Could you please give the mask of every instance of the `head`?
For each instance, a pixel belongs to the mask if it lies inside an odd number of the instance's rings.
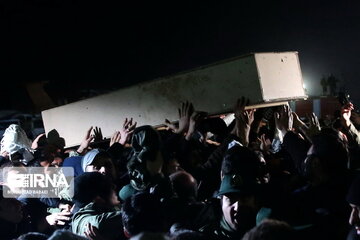
[[[94,149],[85,154],[85,155],[82,160],[82,167],[85,173],[86,172],[98,172],[104,175],[114,178],[116,173],[115,171],[115,167],[113,163],[109,154],[105,151],[98,149]]]
[[[195,200],[197,197],[197,182],[195,178],[190,174],[184,171],[179,171],[174,173],[169,176],[171,181],[173,185],[174,190],[179,198],[181,199],[188,200]]]
[[[339,137],[338,132],[334,130],[330,129],[323,129],[322,132],[313,138],[313,143],[308,152],[307,157],[304,162],[305,164],[305,174],[308,178],[312,184],[316,185],[321,184],[327,182],[331,180],[335,180],[337,176],[342,176],[347,168],[349,159],[348,155],[348,151],[346,146]]]
[[[105,207],[112,207],[117,203],[113,201],[114,196],[116,195],[114,190],[114,186],[111,180],[107,177],[97,172],[90,172],[82,174],[74,179],[74,195],[73,199],[77,208],[83,207],[92,202],[93,202]]]
[[[49,144],[45,146],[41,152],[41,155],[39,159],[40,165],[44,167],[53,166],[58,167],[62,165],[63,159],[64,158],[62,154],[61,149],[54,145],[50,144]]]
[[[122,206],[122,220],[124,228],[124,232],[126,236],[131,237],[136,235],[142,232],[146,232],[157,233],[166,232],[166,223],[164,214],[162,211],[163,207],[161,203],[159,198],[152,194],[146,193],[137,193],[126,200]]]
[[[260,178],[260,172],[262,164],[261,160],[257,154],[248,148],[236,145],[229,149],[226,153],[222,162],[221,171],[222,176],[230,174],[240,174],[244,177],[245,176],[249,178]]]
[[[351,209],[351,213],[349,219],[349,224],[355,227],[357,235],[360,235],[360,176],[358,176],[353,182],[348,192],[347,196],[347,200],[350,205]]]
[[[21,195],[21,194],[23,187],[23,180],[22,176],[25,176],[22,174],[27,174],[29,169],[25,167],[22,163],[18,162],[7,162],[7,163],[3,165],[1,170],[0,172],[2,175],[3,179],[3,183],[6,187],[7,190],[11,191],[12,194]]]
[[[150,181],[151,177],[161,173],[162,168],[163,164],[163,157],[161,151],[161,142],[159,133],[155,129],[150,126],[142,126],[135,129],[132,139],[132,155],[130,160],[127,165],[130,177],[130,182],[133,187],[138,190],[144,190],[148,185]]]
[[[255,227],[248,232],[247,232],[243,238],[243,240],[286,240],[293,239],[295,238],[294,231],[286,222],[275,220],[274,220],[269,219],[264,221],[259,225]]]
[[[198,127],[199,132],[201,132],[203,136],[207,136],[207,132],[213,134],[212,139],[214,141],[219,143],[223,142],[223,141],[228,134],[229,132],[226,123],[221,118],[217,117],[215,118],[207,118],[200,122],[200,124]]]
[[[240,233],[244,233],[250,229],[255,225],[256,221],[256,216],[258,209],[257,199],[258,185],[256,179],[252,178],[244,177],[239,174],[226,174],[221,183],[220,189],[218,194],[221,198],[221,202],[223,217],[229,226],[235,231]]]

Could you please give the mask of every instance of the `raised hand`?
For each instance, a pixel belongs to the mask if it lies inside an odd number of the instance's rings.
[[[102,132],[100,127],[98,128],[99,127],[95,127],[93,130],[94,134],[93,136],[94,138],[94,142],[99,142],[103,140],[103,137]]]
[[[351,120],[350,119],[352,110],[354,110],[354,107],[352,103],[349,103],[345,105],[341,108],[341,117],[340,117],[342,125],[347,128],[349,128],[351,124]]]
[[[181,104],[181,108],[178,109],[179,113],[179,126],[175,133],[182,134],[183,134],[188,131],[190,119],[191,116],[194,111],[194,109],[193,104],[187,101],[186,102]]]
[[[241,143],[246,147],[249,143],[249,137],[250,129],[251,125],[254,120],[254,115],[255,109],[245,110],[245,108],[249,103],[249,99],[245,99],[244,97],[241,97],[241,99],[238,99],[235,105],[234,111],[235,117],[235,123],[236,123],[233,130],[232,129],[232,134],[233,134],[240,138]]]
[[[45,135],[45,133],[41,133],[43,134],[38,135],[34,140],[32,143],[31,148],[34,149],[34,150],[38,148],[38,142],[41,137]]]
[[[252,123],[254,120],[254,115],[255,109],[245,110],[245,107],[249,105],[249,99],[245,99],[245,97],[241,97],[241,99],[238,99],[235,106],[234,112],[236,120],[243,126],[246,127],[250,127]]]
[[[312,114],[308,116],[309,120],[310,120],[309,127],[306,132],[307,135],[311,138],[319,133],[320,133],[321,129],[319,121],[315,113],[312,113]]]
[[[186,140],[190,140],[191,137],[194,133],[198,125],[207,115],[207,113],[206,112],[198,111],[194,111],[190,118],[189,125],[189,127],[185,138]]]
[[[115,131],[115,132],[112,136],[110,140],[110,142],[109,146],[111,147],[114,143],[118,142],[119,144],[121,137],[120,131]]]
[[[119,142],[121,145],[125,145],[130,139],[135,128],[136,128],[137,122],[133,122],[133,118],[129,118],[131,119],[129,121],[128,118],[126,118],[123,124],[123,126],[121,130],[119,131],[120,133],[121,138],[120,138]]]
[[[295,112],[292,112],[293,118],[293,127],[296,129],[304,129],[308,128],[307,126],[299,117]]]
[[[89,146],[91,141],[92,142],[94,140],[94,136],[92,135],[91,134],[91,133],[93,129],[92,125],[87,131],[84,138],[79,147],[77,150],[77,152],[81,154],[84,153],[84,152]]]
[[[177,124],[173,123],[171,123],[171,121],[167,119],[166,118],[164,124],[166,125],[168,129],[173,130],[171,131],[175,132],[179,129],[178,128]]]
[[[267,153],[270,152],[271,147],[272,143],[271,143],[270,139],[266,138],[265,134],[262,134],[258,139],[260,142],[260,148],[263,152]]]
[[[293,115],[291,110],[289,106],[287,105],[283,105],[279,113],[275,113],[275,120],[276,128],[281,132],[284,137],[287,131],[291,131],[293,127]]]

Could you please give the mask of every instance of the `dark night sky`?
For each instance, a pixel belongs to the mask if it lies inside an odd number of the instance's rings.
[[[322,75],[333,73],[342,80],[342,84],[348,89],[356,103],[360,103],[359,85],[360,69],[360,7],[358,1],[343,1],[339,2],[323,1],[220,1],[216,4],[208,1],[169,1],[165,2],[145,1],[120,1],[36,0],[0,0],[0,29],[1,33],[0,58],[0,77],[2,81],[2,97],[13,100],[22,94],[21,86],[26,82],[45,80],[64,95],[76,95],[77,89],[86,88],[114,89],[221,60],[251,52],[272,51],[298,51],[305,81],[310,94],[317,94],[320,90],[319,81]],[[3,100],[0,109],[9,108],[9,104]]]

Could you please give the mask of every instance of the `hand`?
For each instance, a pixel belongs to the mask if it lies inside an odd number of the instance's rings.
[[[291,131],[293,127],[293,117],[292,112],[289,106],[284,104],[280,111],[280,113],[275,113],[275,123],[277,130],[281,132],[283,137],[289,131]]]
[[[49,225],[53,226],[58,225],[58,226],[62,226],[71,221],[71,217],[72,213],[69,211],[68,211],[65,210],[58,213],[53,213],[47,216],[46,217],[46,221],[47,221]]]
[[[320,133],[321,129],[320,124],[316,115],[314,114],[316,113],[312,113],[308,118],[309,118],[310,122],[309,126],[305,131],[308,136],[311,140],[311,138],[319,133]]]
[[[115,143],[117,142],[118,143],[120,142],[121,136],[120,131],[115,131],[115,132],[112,136],[110,140],[110,144],[109,145],[110,147]]]
[[[189,126],[185,139],[190,141],[191,137],[195,131],[197,126],[198,126],[199,122],[201,122],[207,115],[207,113],[205,112],[198,111],[194,111],[190,118],[189,125]]]
[[[251,125],[254,120],[254,115],[255,109],[247,110],[245,110],[245,108],[248,104],[249,106],[249,99],[245,99],[243,96],[242,98],[237,100],[234,113],[235,113],[235,118],[242,126],[250,128]]]
[[[183,134],[188,131],[190,118],[194,110],[193,104],[187,101],[186,102],[181,104],[181,108],[178,109],[179,113],[179,126],[177,130],[177,131],[174,132],[178,134]]]
[[[91,131],[93,130],[93,127],[90,127],[87,131],[85,136],[78,149],[77,150],[78,153],[82,154],[89,146],[91,141],[93,141],[94,137],[94,136],[91,135]]]
[[[307,129],[307,126],[306,125],[299,117],[295,112],[292,112],[293,118],[293,125],[295,129],[303,128],[301,129]]]
[[[170,120],[166,119],[165,120],[165,125],[166,125],[168,129],[173,130],[171,131],[176,132],[178,130],[178,126],[175,124],[170,122]]]
[[[123,126],[121,130],[120,129],[120,134],[121,138],[119,142],[121,145],[125,145],[130,139],[135,128],[136,128],[137,122],[134,122],[133,124],[133,118],[129,118],[131,119],[129,120],[126,118],[123,124]]]
[[[249,99],[245,99],[243,96],[242,98],[237,100],[234,110],[235,118],[235,125],[233,131],[232,129],[232,134],[233,134],[240,138],[241,143],[246,147],[249,143],[249,137],[250,129],[251,125],[254,120],[254,115],[255,109],[245,110],[245,105],[246,107],[249,103]]]
[[[351,119],[350,121],[351,113],[351,112],[354,108],[352,103],[349,103],[347,104],[341,108],[341,122],[344,127],[349,128],[351,124]]]
[[[1,153],[1,156],[7,159],[9,159],[9,153],[5,151]]]
[[[260,142],[260,148],[263,152],[268,153],[270,152],[271,147],[272,143],[271,143],[270,139],[266,138],[265,135],[266,134],[262,134],[258,139]]]
[[[103,138],[102,132],[100,127],[98,127],[100,128],[96,127],[93,129],[94,135],[93,134],[94,140],[94,142],[100,142],[104,139]]]
[[[74,205],[72,206],[69,204],[65,204],[61,203],[60,202],[59,207],[62,211],[71,212],[72,212],[73,207],[74,209]]]
[[[93,240],[107,240],[103,238],[100,234],[99,229],[94,226],[92,226],[89,222],[87,225],[87,228],[85,232],[84,233],[84,234],[88,239]]]
[[[38,135],[34,140],[32,143],[31,148],[34,149],[34,150],[38,148],[38,142],[41,137],[45,135],[45,133],[41,133],[43,134]]]

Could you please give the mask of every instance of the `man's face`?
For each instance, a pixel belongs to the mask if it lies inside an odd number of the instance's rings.
[[[256,216],[256,208],[254,196],[241,196],[235,193],[231,193],[222,196],[222,209],[223,215],[226,221],[233,230],[238,231],[246,231],[250,229],[255,226]]]
[[[350,204],[350,205],[352,209],[349,220],[350,225],[354,226],[356,230],[357,235],[360,235],[360,206],[354,205],[355,204]]]

